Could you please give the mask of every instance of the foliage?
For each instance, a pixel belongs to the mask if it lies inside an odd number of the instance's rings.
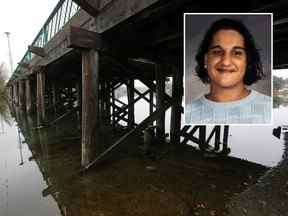
[[[274,90],[278,90],[284,87],[286,80],[280,77],[274,76],[273,77],[273,86]]]
[[[10,121],[9,122],[10,118],[9,111],[8,107],[7,94],[5,86],[5,82],[7,79],[6,72],[5,68],[3,64],[1,64],[0,67],[0,117],[6,121],[8,124]]]

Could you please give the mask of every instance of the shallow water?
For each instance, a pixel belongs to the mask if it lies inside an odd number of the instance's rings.
[[[42,216],[61,215],[56,202],[55,201],[52,196],[42,197],[42,191],[48,186],[42,175],[36,162],[28,159],[33,155],[25,142],[22,135],[19,131],[16,123],[14,121],[11,127],[10,125],[4,124],[4,131],[0,135],[0,215],[2,216],[39,215],[40,211]]]
[[[14,120],[12,127],[4,123],[4,133],[0,134],[0,216],[37,215],[46,216],[70,215],[88,215],[91,209],[95,209],[93,215],[116,215],[100,209],[105,205],[108,210],[110,203],[104,203],[105,200],[109,200],[115,211],[122,212],[125,216],[128,210],[132,215],[134,209],[133,205],[127,210],[125,206],[119,207],[117,205],[127,202],[122,190],[131,192],[130,196],[133,197],[132,191],[139,190],[133,186],[127,186],[123,185],[119,189],[119,184],[124,184],[125,180],[125,176],[119,176],[119,168],[113,166],[108,173],[102,172],[103,179],[98,177],[96,172],[85,177],[80,177],[77,172],[80,168],[80,142],[78,138],[79,132],[74,126],[60,125],[46,129],[35,130],[35,121],[31,118],[25,118],[18,113],[16,116],[20,125],[21,131]],[[231,155],[268,166],[274,166],[280,161],[283,151],[283,140],[272,137],[272,129],[287,122],[287,117],[288,107],[281,106],[274,110],[274,117],[275,123],[273,126],[241,127],[231,127],[230,131],[229,146],[232,150]],[[136,113],[139,122],[144,117],[139,116],[149,110],[148,105],[145,112],[138,109]],[[128,175],[132,174],[134,171],[127,167],[125,170],[122,166],[121,170]],[[168,194],[171,203],[180,201]],[[162,197],[157,197],[158,192],[154,194],[155,198],[154,202],[161,201]],[[150,207],[148,196],[147,201],[143,206]],[[136,196],[137,205],[141,206],[141,202]],[[159,190],[150,183],[152,188],[151,190]],[[97,196],[97,189],[101,187]],[[166,117],[169,118],[169,110]],[[112,195],[116,198],[107,197]],[[139,189],[140,194],[144,192]],[[145,212],[141,207],[139,210]],[[133,176],[137,179],[141,177]],[[171,207],[171,211],[176,209]],[[141,107],[141,103],[137,106]]]

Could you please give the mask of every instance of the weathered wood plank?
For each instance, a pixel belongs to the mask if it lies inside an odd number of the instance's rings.
[[[25,80],[21,79],[20,81],[19,79],[19,103],[20,109],[24,111],[25,107]]]
[[[67,47],[72,48],[79,48],[90,49],[92,48],[99,51],[104,50],[106,45],[100,34],[96,32],[89,31],[85,29],[78,27],[70,26],[67,37]]]
[[[95,155],[95,151],[97,148],[97,142],[99,142],[98,136],[99,122],[98,96],[99,86],[99,52],[92,50],[87,51],[83,51],[82,54],[82,157],[81,164],[84,168],[90,163],[92,159]]]
[[[181,102],[182,104],[183,88],[183,73],[181,69],[176,71],[176,68],[173,74],[172,92],[172,96],[173,104],[171,110],[171,116],[170,137],[170,142],[176,145],[180,144],[180,139],[181,121],[181,117],[182,107]]]
[[[29,45],[28,47],[28,51],[32,53],[41,57],[46,57],[47,55],[44,49],[45,48],[33,46]]]
[[[96,31],[100,33],[113,27],[146,8],[150,6],[159,1],[160,0],[136,0],[138,1],[132,0],[114,0],[108,5],[100,11],[99,15],[95,18],[96,26],[95,24]]]
[[[32,112],[32,99],[31,90],[30,81],[31,80],[27,79],[25,81],[25,87],[26,103],[26,112],[29,114],[33,113]]]
[[[31,67],[29,63],[21,62],[18,63],[19,66],[29,70],[31,69]]]
[[[165,76],[162,69],[163,68],[161,64],[155,64],[155,68],[156,86],[156,108],[158,109],[163,106],[165,101],[164,97],[165,89]],[[159,117],[156,121],[156,134],[157,138],[164,140],[165,136],[165,111],[163,114],[159,116]]]
[[[45,108],[45,97],[44,99],[45,91],[45,74],[42,69],[41,71],[38,71],[36,77],[37,75],[37,94],[36,98],[37,110],[37,123],[38,125],[42,125],[44,122],[46,117]]]
[[[129,81],[128,79],[127,90],[128,104],[133,103],[131,104],[133,105],[129,106],[128,111],[128,127],[131,128],[134,126],[135,122],[135,111],[134,94],[134,81],[135,80],[131,79]]]
[[[72,0],[77,4],[84,10],[92,16],[94,17],[98,15],[99,11],[99,2],[101,1],[97,0],[99,1],[87,0]]]

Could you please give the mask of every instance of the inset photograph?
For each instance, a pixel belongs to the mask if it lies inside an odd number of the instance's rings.
[[[271,13],[251,14],[204,14],[184,13],[184,86],[185,106],[184,110],[185,118],[185,124],[204,124],[265,125],[272,124],[272,24],[273,17]]]

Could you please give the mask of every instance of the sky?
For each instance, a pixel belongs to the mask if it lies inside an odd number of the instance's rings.
[[[275,70],[273,74],[274,76],[281,77],[287,79],[288,77],[288,69],[283,69],[279,70]]]
[[[55,6],[59,0],[29,0],[25,1],[19,0],[9,0],[1,4],[0,11],[0,64],[3,62],[8,70],[8,76],[10,76],[9,53],[8,48],[7,37],[3,32],[10,32],[10,38],[11,48],[13,63],[13,68],[15,69],[18,62],[20,62],[22,58],[28,49],[28,45],[30,45],[43,25]]]

